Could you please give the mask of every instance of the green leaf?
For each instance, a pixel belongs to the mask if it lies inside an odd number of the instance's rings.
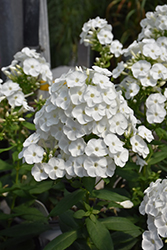
[[[129,250],[133,249],[133,246],[137,243],[138,239],[137,238],[133,238],[129,235],[122,232],[117,231],[117,232],[112,233],[111,236],[113,240],[114,244],[114,249],[117,250]],[[137,249],[141,248],[139,247],[137,248],[135,249]],[[141,246],[141,243],[140,244]]]
[[[79,210],[75,212],[73,216],[75,217],[73,218],[79,219],[83,218],[85,215],[85,211],[83,210]]]
[[[51,189],[52,185],[53,187],[53,182],[51,181],[44,181],[39,183],[37,183],[39,184],[34,187],[29,191],[31,195],[32,194],[40,194],[50,189]]]
[[[37,209],[33,207],[28,207],[24,205],[20,205],[20,206],[14,208],[13,211],[14,213],[19,214],[20,217],[27,220],[32,221],[36,221],[47,222],[47,218]]]
[[[4,171],[12,169],[15,167],[11,164],[7,163],[7,162],[0,159],[0,172],[2,170],[6,170]]]
[[[100,219],[99,221],[106,226],[107,229],[115,231],[120,231],[130,235],[134,237],[138,237],[142,233],[139,227],[133,224],[129,219],[122,217],[107,217],[109,218]]]
[[[48,244],[46,246],[44,249],[45,250],[63,250],[68,248],[77,238],[77,231],[75,230],[67,232],[66,232],[60,235],[53,240]]]
[[[22,124],[27,128],[30,130],[36,130],[35,125],[32,123],[24,121]]]
[[[85,193],[85,191],[80,189],[78,190],[77,190],[71,193],[66,195],[56,206],[56,207],[51,211],[50,216],[54,216],[59,215],[63,213],[67,210],[70,209],[70,208],[81,200],[82,200],[83,197]]]
[[[105,226],[97,220],[95,222],[93,221],[89,218],[87,218],[86,221],[86,226],[91,239],[98,250],[112,250],[114,249],[112,240],[109,232]]]
[[[101,189],[99,190],[94,190],[92,193],[94,197],[104,200],[112,201],[117,202],[126,201],[124,200],[128,200],[130,199],[126,197],[114,192],[109,190],[110,189]]]
[[[152,157],[148,162],[149,165],[151,165],[158,164],[156,163],[163,161],[166,157],[167,159],[167,152],[166,154],[167,150],[167,146],[166,146],[162,148],[161,147],[161,151],[155,152]]]
[[[19,235],[20,238],[25,236],[32,237],[38,235],[44,231],[50,228],[50,226],[46,224],[39,222],[23,222],[23,223],[16,225],[6,229],[0,231],[0,235],[2,236],[17,237]]]
[[[160,128],[156,128],[155,131],[159,138],[162,139],[167,140],[167,133],[164,129]]]
[[[75,229],[75,231],[78,227],[78,224],[76,222],[74,218],[74,211],[70,210],[69,210],[64,213],[60,215],[59,216],[59,224],[62,231],[63,232],[70,231]]]
[[[83,177],[82,180],[84,187],[90,192],[92,192],[93,188],[94,190],[95,184],[96,179],[91,177]]]

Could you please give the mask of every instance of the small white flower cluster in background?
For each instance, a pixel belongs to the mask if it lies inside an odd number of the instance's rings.
[[[145,195],[143,200],[139,208],[140,213],[143,215],[147,214],[148,216],[147,223],[148,227],[148,231],[145,231],[143,234],[142,248],[145,250],[150,249],[155,249],[157,250],[162,248],[163,247],[163,243],[160,237],[160,236],[166,238],[167,236],[167,205],[166,207],[167,201],[167,179],[157,179],[156,181],[151,183],[149,187],[144,191]]]
[[[124,49],[124,56],[131,56],[131,58],[126,61],[126,63],[121,62],[113,71],[113,77],[116,78],[123,72],[126,76],[122,81],[119,86],[123,91],[126,99],[132,99],[140,100],[139,96],[144,94],[148,96],[145,102],[146,110],[146,116],[147,120],[150,124],[163,122],[166,115],[166,89],[162,88],[165,84],[167,80],[167,37],[163,36],[160,36],[162,30],[165,32],[167,26],[156,26],[154,27],[157,31],[159,35],[156,36],[154,29],[150,28],[152,18],[159,21],[156,14],[149,12],[150,13],[145,15],[150,18],[148,22],[149,23],[150,34],[149,38],[143,36],[143,40],[134,42],[126,49]],[[156,10],[162,15],[158,14],[159,19],[165,12],[163,10],[167,8],[166,4],[162,9],[161,6],[157,6]],[[146,22],[147,18],[146,19],[144,22]],[[167,17],[163,16],[167,19]]]
[[[146,18],[143,19],[140,24],[142,28],[142,30],[140,34],[139,33],[139,38],[140,40],[144,38],[151,38],[154,36],[158,36],[156,37],[163,36],[164,36],[165,32],[167,29],[167,14],[166,16],[167,10],[167,6],[166,4],[161,6],[159,5],[156,7],[154,12],[147,12],[146,14]]]
[[[82,29],[82,33],[80,35],[81,40],[80,41],[82,44],[83,42],[85,46],[92,45],[98,40],[101,45],[104,46],[109,46],[110,52],[111,53],[115,55],[115,57],[119,57],[122,53],[122,49],[123,45],[117,40],[113,40],[112,27],[109,23],[108,25],[106,20],[99,17],[94,18],[96,19],[91,19],[83,25]]]
[[[13,110],[16,107],[22,107],[24,111],[33,111],[33,108],[29,106],[27,102],[26,97],[22,91],[22,90],[19,85],[19,84],[14,82],[10,80],[8,80],[2,84],[2,81],[0,81],[0,102],[6,99]]]
[[[11,65],[2,68],[3,73],[10,78],[11,78],[11,75],[16,76],[21,74],[22,72],[19,70],[22,69],[24,73],[28,76],[37,78],[37,82],[44,82],[50,85],[52,84],[52,78],[53,78],[51,70],[49,65],[46,61],[44,57],[41,57],[40,53],[37,53],[36,50],[25,47],[19,52],[18,52],[14,55],[14,59],[11,64]]]
[[[137,153],[145,159],[149,152],[145,138],[149,143],[153,138],[151,131],[142,126],[136,127],[137,121],[132,110],[128,106],[120,91],[116,92],[114,84],[108,79],[111,72],[106,69],[99,68],[98,66],[93,66],[93,69],[82,70],[81,67],[74,71],[70,71],[66,74],[55,80],[49,90],[50,96],[43,107],[36,113],[34,121],[36,128],[36,132],[29,137],[23,144],[24,148],[18,157],[23,157],[28,164],[35,164],[32,169],[32,174],[37,181],[41,181],[49,176],[52,180],[66,176],[67,178],[88,176],[93,177],[100,177],[104,178],[113,176],[116,166],[124,167],[129,157],[129,152]],[[131,146],[127,147],[124,143],[128,141]]]

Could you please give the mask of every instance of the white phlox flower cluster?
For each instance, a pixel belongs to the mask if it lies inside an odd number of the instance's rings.
[[[149,249],[160,249],[163,247],[163,243],[161,239],[161,237],[163,238],[167,238],[167,205],[166,207],[167,201],[167,179],[157,179],[156,181],[151,183],[149,187],[144,191],[145,195],[142,202],[141,203],[139,209],[140,213],[143,215],[147,214],[148,217],[147,222],[148,227],[148,231],[145,231],[143,235],[142,248],[146,250]]]
[[[22,91],[22,90],[19,85],[19,84],[14,82],[10,80],[9,80],[1,84],[0,82],[0,102],[5,99],[7,99],[8,102],[12,109],[14,109],[16,107],[21,107],[26,111],[33,111],[33,108],[29,106],[27,102],[26,97]]]
[[[36,113],[34,121],[36,128],[36,132],[25,141],[23,150],[18,157],[23,157],[28,164],[35,164],[32,169],[32,174],[37,181],[47,178],[56,179],[65,176],[69,178],[77,176],[81,177],[85,176],[106,178],[113,176],[116,166],[124,167],[129,157],[129,151],[139,155],[145,158],[149,152],[145,139],[149,141],[152,139],[150,131],[145,128],[136,129],[137,120],[134,116],[132,110],[128,106],[120,91],[117,92],[114,85],[108,78],[109,71],[95,66],[94,69],[80,70],[70,71],[66,74],[55,80],[49,90],[50,96],[43,107]],[[129,141],[130,148],[126,148],[125,144],[125,140]]]
[[[52,84],[53,77],[50,68],[49,64],[46,61],[44,57],[41,57],[40,53],[37,53],[36,50],[25,47],[19,52],[18,52],[14,55],[14,59],[11,64],[11,65],[2,68],[3,73],[7,75],[9,77],[11,74],[16,75],[21,74],[20,69],[20,67],[27,76],[28,76],[37,78],[38,82],[44,82],[50,85]]]
[[[82,33],[80,35],[81,40],[80,41],[82,44],[83,42],[85,46],[91,45],[96,42],[97,39],[101,45],[105,46],[109,46],[110,52],[116,56],[114,57],[119,57],[122,53],[122,49],[123,45],[117,40],[113,40],[112,27],[110,24],[108,24],[106,20],[99,17],[94,18],[96,19],[91,19],[83,25],[82,29]]]
[[[166,4],[161,6],[159,5],[156,7],[154,12],[147,12],[146,14],[146,18],[143,19],[140,24],[142,28],[142,30],[140,34],[139,33],[139,38],[140,40],[144,38],[151,38],[155,36],[160,37],[160,36],[164,36],[165,32],[167,29],[167,14],[166,16],[167,10],[167,6]]]
[[[161,123],[165,119],[166,113],[166,102],[165,89],[161,87],[164,86],[167,80],[167,37],[161,36],[157,38],[145,38],[141,41],[134,43],[124,50],[124,56],[130,56],[131,54],[131,59],[124,64],[118,65],[116,69],[114,69],[112,73],[114,78],[118,77],[125,70],[127,75],[120,84],[119,88],[123,90],[126,99],[131,100],[138,99],[138,95],[142,95],[142,91],[147,93],[148,98],[147,98],[145,103],[146,107],[146,116],[147,120],[150,124],[157,123]],[[117,74],[115,73],[120,72]]]

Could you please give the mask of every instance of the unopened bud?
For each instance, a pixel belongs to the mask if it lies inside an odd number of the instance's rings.
[[[23,121],[25,121],[25,119],[21,117],[18,119],[18,120],[22,122]]]

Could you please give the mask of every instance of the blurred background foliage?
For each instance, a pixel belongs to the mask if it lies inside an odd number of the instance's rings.
[[[125,48],[134,41],[137,37],[141,29],[139,24],[141,20],[145,17],[145,13],[149,11],[154,11],[156,6],[166,4],[166,0],[99,0],[101,1],[93,0],[47,0],[48,8],[49,27],[50,37],[51,63],[52,68],[62,65],[71,65],[71,62],[76,58],[77,54],[77,48],[81,31],[83,24],[89,20],[98,16],[102,18],[106,18],[108,22],[112,25],[113,29],[114,39],[119,39],[123,44]]]

